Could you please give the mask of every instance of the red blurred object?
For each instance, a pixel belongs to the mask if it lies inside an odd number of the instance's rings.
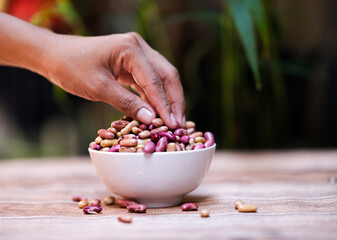
[[[42,6],[46,3],[54,2],[54,0],[10,0],[9,2],[8,9],[8,13],[23,20],[28,21],[29,21],[32,16],[39,11],[40,11]]]

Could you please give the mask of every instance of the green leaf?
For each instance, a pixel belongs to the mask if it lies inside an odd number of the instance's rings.
[[[253,73],[256,85],[256,89],[259,90],[262,88],[261,84],[259,71],[258,66],[258,58],[256,42],[254,28],[252,18],[247,5],[244,0],[228,0],[228,5],[236,28],[240,39],[242,43],[248,62]]]

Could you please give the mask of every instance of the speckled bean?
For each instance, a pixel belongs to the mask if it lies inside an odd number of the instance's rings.
[[[100,150],[102,147],[98,144],[95,142],[91,142],[89,145],[90,148],[94,150]]]
[[[137,135],[143,131],[143,130],[137,127],[133,127],[132,130],[133,133]]]
[[[97,136],[99,137],[96,137],[95,142],[98,144],[100,144],[103,139],[101,136]]]
[[[175,145],[176,143],[176,151],[183,151],[183,149],[180,143],[176,142]]]
[[[187,131],[187,135],[189,135],[195,132],[195,128],[190,128],[185,131]]]
[[[125,135],[130,133],[133,127],[137,127],[139,126],[139,122],[135,120],[134,120],[131,122],[120,131],[122,135]]]
[[[90,204],[88,202],[87,200],[83,200],[78,202],[78,206],[81,210],[82,209]]]
[[[105,148],[106,147],[110,147],[115,145],[118,144],[118,140],[116,139],[105,139],[101,141],[100,145]]]
[[[168,143],[166,149],[167,152],[171,152],[176,151],[176,143]]]
[[[151,134],[150,131],[146,130],[143,131],[137,135],[142,139],[149,138]]]
[[[124,139],[120,141],[120,146],[123,147],[134,147],[138,144],[137,139]]]
[[[113,146],[109,149],[109,152],[118,152],[120,147],[120,144],[117,144]]]
[[[165,132],[168,131],[168,127],[166,126],[162,126],[158,128],[154,128],[153,130],[151,130],[152,135],[153,134],[161,132]]]
[[[98,135],[105,139],[114,139],[115,136],[114,133],[111,132],[105,129],[101,129],[99,130],[98,131]]]
[[[184,211],[196,211],[198,209],[198,205],[195,203],[186,203],[181,205],[181,209]]]
[[[195,128],[196,124],[192,121],[186,121],[186,127],[187,129],[194,128]]]
[[[163,126],[164,123],[162,119],[160,118],[156,118],[152,120],[151,123],[153,126],[157,128]]]
[[[117,202],[117,204],[120,206],[118,207],[125,208],[129,205],[132,204],[137,204],[139,203],[131,200],[125,199],[119,199]]]
[[[102,211],[102,207],[98,206],[87,206],[83,208],[83,212],[87,214],[96,214],[101,212]]]
[[[138,203],[134,204],[130,204],[127,206],[127,210],[130,212],[135,213],[145,213],[147,209],[147,207],[146,206],[142,204],[137,204]]]
[[[192,138],[195,139],[195,138],[200,137],[204,136],[203,135],[203,133],[199,131],[200,132],[195,132],[189,135],[191,139]]]
[[[117,129],[112,127],[109,127],[107,130],[115,134],[116,136],[117,132]]]
[[[83,201],[87,201],[88,200],[87,197],[79,196],[74,196],[73,198],[72,196],[72,201],[78,202]]]
[[[118,132],[119,131],[127,126],[130,122],[125,120],[116,120],[118,121],[114,121],[111,123],[111,127],[115,128]]]
[[[203,145],[206,141],[204,137],[196,137],[194,140],[195,143],[203,143]]]
[[[155,152],[164,152],[166,150],[168,143],[168,139],[167,137],[163,137],[159,139],[156,145]]]
[[[136,152],[136,148],[134,147],[130,147],[120,146],[119,151],[120,152]]]
[[[110,205],[114,204],[116,199],[112,196],[108,196],[104,198],[104,202],[106,205]]]
[[[100,150],[100,151],[105,152],[109,152],[110,148],[109,147],[105,147]]]
[[[93,199],[90,203],[91,206],[100,206],[101,202],[101,200],[99,199]]]
[[[181,137],[182,136],[187,134],[187,133],[186,129],[180,128],[179,128],[175,130],[174,133],[176,135]]]

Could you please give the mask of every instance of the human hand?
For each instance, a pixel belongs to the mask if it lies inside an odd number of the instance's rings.
[[[126,114],[147,124],[159,114],[167,126],[173,129],[178,126],[185,126],[185,100],[178,72],[163,56],[153,49],[136,33],[127,33],[96,37],[82,37],[52,34],[46,42],[51,45],[47,49],[47,59],[41,66],[38,72],[45,76],[56,85],[73,94],[94,101],[102,101],[112,105]],[[120,84],[129,86],[138,93],[140,97],[124,88]]]

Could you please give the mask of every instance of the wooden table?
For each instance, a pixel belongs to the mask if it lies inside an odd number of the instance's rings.
[[[70,198],[75,195],[84,195],[90,198],[103,198],[110,194],[98,178],[88,157],[76,158],[15,160],[7,161],[0,161],[0,239],[154,239],[245,239],[249,238],[262,239],[337,239],[337,186],[331,176],[337,177],[337,151],[305,151],[244,153],[240,152],[218,152],[214,157],[210,171],[200,187],[186,196],[185,201],[199,203],[199,209],[208,208],[211,212],[210,218],[201,218],[198,212],[182,212],[179,207],[156,209],[149,209],[146,214],[132,214],[134,221],[130,224],[118,222],[116,215],[127,211],[115,206],[110,207],[104,206],[101,215],[85,215]],[[237,199],[241,199],[247,203],[255,204],[259,207],[257,213],[240,213],[235,210],[233,203]]]

